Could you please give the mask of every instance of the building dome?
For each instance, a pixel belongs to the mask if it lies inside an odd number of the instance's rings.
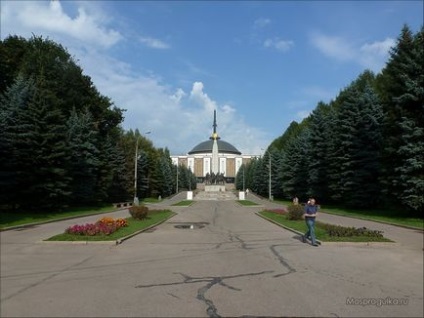
[[[232,154],[241,155],[241,152],[235,147],[231,144],[221,139],[217,139],[218,151],[218,153],[223,154]],[[188,154],[190,155],[204,153],[212,153],[213,144],[214,140],[211,139],[200,143],[193,148]]]

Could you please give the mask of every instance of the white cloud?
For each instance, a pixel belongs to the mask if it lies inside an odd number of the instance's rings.
[[[75,18],[72,18],[64,12],[60,2],[56,1],[45,2],[45,1],[7,1],[2,3],[1,21],[2,25],[2,36],[6,36],[10,34],[18,34],[28,36],[32,33],[37,34],[45,34],[66,37],[91,45],[97,45],[103,47],[111,47],[123,38],[119,32],[103,25],[105,19],[102,17],[100,11],[95,14],[87,13],[85,8],[81,6],[78,7],[78,13]]]
[[[253,27],[256,29],[263,28],[270,24],[271,22],[272,21],[268,18],[260,18],[256,20],[255,19]]]
[[[119,108],[128,109],[124,114],[125,120],[123,125],[125,129],[139,129],[140,132],[151,131],[147,138],[153,140],[155,147],[168,147],[172,154],[185,154],[199,143],[209,138],[212,132],[213,111],[217,110],[218,133],[225,140],[233,144],[243,153],[258,154],[261,147],[265,147],[269,142],[266,138],[265,133],[246,124],[235,108],[227,104],[221,104],[214,100],[206,93],[204,83],[199,81],[193,83],[190,93],[185,93],[182,88],[173,89],[162,84],[153,77],[133,73],[131,66],[123,62],[101,55],[85,55],[80,59],[86,74],[87,72],[101,93],[111,98]]]
[[[340,37],[326,35],[318,33],[313,33],[310,38],[313,46],[314,46],[326,56],[342,62],[354,62],[377,73],[381,70],[387,60],[389,49],[395,45],[395,40],[391,38],[387,38],[382,41],[377,41],[370,43],[357,43],[360,41],[355,41]]]
[[[169,45],[162,41],[161,40],[149,37],[140,37],[139,39],[141,43],[145,44],[146,45],[151,48],[160,49],[169,49],[170,47]]]
[[[159,76],[140,72],[130,63],[108,55],[108,48],[122,39],[120,31],[107,27],[107,18],[101,18],[101,10],[97,12],[95,2],[91,3],[89,9],[82,7],[83,2],[74,2],[79,6],[75,18],[71,18],[60,4],[35,1],[23,1],[15,2],[7,1],[2,3],[1,20],[1,29],[3,34],[15,34],[28,38],[33,34],[49,37],[61,44],[75,57],[85,74],[89,76],[100,93],[110,98],[116,106],[128,110],[124,113],[125,119],[123,125],[123,129],[138,129],[141,133],[151,131],[148,136],[156,147],[168,147],[173,154],[185,154],[197,144],[209,138],[212,132],[213,110],[217,109],[218,125],[218,133],[225,140],[231,143],[244,153],[257,154],[269,144],[269,137],[262,131],[247,124],[232,105],[219,103],[206,94],[203,82],[199,81],[193,83],[189,94],[181,88],[166,84],[166,79],[158,80]]]
[[[187,95],[181,88],[178,88],[175,94],[171,96],[171,99],[177,102],[178,104],[181,100],[181,99]]]
[[[289,50],[294,44],[294,42],[290,40],[282,40],[278,38],[273,38],[275,39],[268,39],[264,41],[264,47],[269,48],[274,48],[278,50],[278,51],[285,52]]]
[[[314,34],[311,38],[312,44],[317,48],[325,55],[331,58],[334,58],[341,61],[345,61],[354,60],[356,53],[350,42],[346,41],[344,38],[333,36],[329,36],[321,34]]]
[[[378,41],[371,43],[366,43],[361,46],[359,50],[359,55],[360,63],[365,67],[375,70],[375,69],[380,70],[384,65],[384,64],[388,59],[390,49],[396,45],[396,41],[391,38],[387,38],[382,41]]]

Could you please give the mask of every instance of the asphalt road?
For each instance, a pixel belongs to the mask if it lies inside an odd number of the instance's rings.
[[[48,243],[41,240],[62,232],[67,226],[98,220],[96,216],[58,222],[1,232],[1,290],[0,317],[265,317],[323,316],[333,317],[423,317],[423,267],[422,232],[392,227],[384,229],[395,231],[394,236],[402,238],[394,244],[325,244],[315,247],[302,243],[297,235],[259,217],[255,214],[261,207],[243,207],[235,201],[198,201],[190,207],[171,207],[178,214],[164,223],[117,245],[93,243],[86,244]],[[115,217],[129,215],[126,210],[109,214]],[[182,229],[175,226],[194,225],[193,229]],[[170,205],[173,201],[164,200],[162,206]],[[385,226],[371,221],[371,226]],[[335,222],[347,222],[336,218]]]

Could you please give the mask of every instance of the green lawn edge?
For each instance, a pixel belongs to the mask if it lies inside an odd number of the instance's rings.
[[[424,218],[402,217],[399,211],[387,211],[387,215],[384,215],[384,210],[369,210],[371,209],[359,210],[363,212],[356,212],[352,209],[335,207],[329,206],[325,206],[318,211],[321,213],[327,213],[325,214],[340,216],[369,221],[396,226],[409,229],[418,230],[424,231]],[[275,200],[274,203],[280,204],[285,207],[289,206],[293,202],[284,200]],[[392,216],[395,214],[397,216]]]
[[[317,242],[321,244],[322,242],[329,243],[344,243],[342,242],[349,243],[388,243],[393,244],[395,242],[385,237],[381,238],[374,238],[370,240],[370,237],[360,236],[362,237],[338,237],[330,240],[324,239],[316,239]],[[260,212],[255,212],[255,214],[283,228],[301,236],[305,233],[302,232],[284,224],[265,215],[266,211],[258,211]],[[317,237],[319,235],[320,229],[316,228]],[[272,211],[267,213],[273,213]],[[305,226],[305,232],[306,230],[306,224]]]
[[[252,201],[248,200],[239,200],[237,201],[240,205],[245,206],[257,206],[260,205]]]
[[[170,215],[159,221],[143,229],[140,229],[140,230],[121,238],[116,240],[116,245],[120,244],[125,241],[141,233],[159,225],[170,219],[176,215],[178,214],[170,210]]]
[[[10,230],[21,228],[30,227],[37,225],[45,224],[50,223],[61,221],[74,219],[84,217],[99,215],[111,213],[123,210],[128,209],[128,207],[115,208],[111,207],[112,208],[105,208],[100,211],[92,210],[93,211],[82,212],[76,211],[68,216],[60,216],[61,214],[59,212],[57,217],[45,216],[47,217],[40,217],[39,221],[27,223],[21,223],[18,221],[11,223],[15,225],[6,226],[0,225],[0,232]]]
[[[187,207],[192,205],[193,203],[194,205],[194,200],[183,200],[181,201],[180,201],[176,203],[172,204],[172,206],[180,206]]]

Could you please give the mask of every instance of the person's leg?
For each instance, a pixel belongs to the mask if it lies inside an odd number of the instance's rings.
[[[305,244],[306,243],[306,239],[310,236],[310,227],[308,221],[308,219],[306,219],[305,222],[307,226],[307,230],[308,228],[307,232],[303,235],[302,240]]]
[[[312,245],[316,246],[318,244],[316,244],[315,227],[315,220],[314,218],[310,218],[312,219],[308,220],[309,225],[308,226],[311,238],[311,241]]]

